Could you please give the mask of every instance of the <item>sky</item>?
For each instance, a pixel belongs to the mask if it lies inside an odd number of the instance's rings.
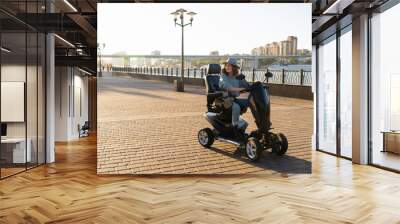
[[[185,45],[185,54],[192,55],[208,55],[211,51],[218,50],[220,54],[250,54],[252,49],[274,41],[280,41],[286,39],[290,35],[298,37],[298,48],[311,49],[311,4],[249,3],[251,4],[240,3],[172,3],[98,3],[98,43],[105,43],[105,48],[101,54],[113,54],[119,52],[137,55],[149,55],[153,50],[158,50],[164,55],[181,55],[181,28],[174,25],[173,17],[170,13],[180,8],[196,12],[193,22],[193,26],[186,26],[184,35]]]

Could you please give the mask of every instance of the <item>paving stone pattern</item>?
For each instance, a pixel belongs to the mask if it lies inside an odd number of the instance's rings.
[[[282,132],[288,137],[289,147],[287,154],[282,157],[266,152],[258,163],[252,163],[246,157],[235,154],[236,147],[230,144],[216,141],[211,149],[206,149],[199,145],[197,138],[197,132],[202,128],[210,126],[203,117],[206,107],[206,99],[203,87],[186,86],[186,92],[180,93],[174,91],[172,84],[165,82],[135,79],[127,77],[104,77],[98,79],[98,135],[97,170],[98,174],[262,174],[282,173],[286,174],[311,173],[311,141],[313,114],[313,101],[272,96],[271,101],[272,122],[275,132]],[[248,130],[256,129],[250,110],[243,116],[250,124]]]

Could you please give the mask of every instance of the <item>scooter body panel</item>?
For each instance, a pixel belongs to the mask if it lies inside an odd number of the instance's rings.
[[[229,121],[222,120],[218,114],[211,112],[206,112],[204,115],[208,122],[213,126],[216,137],[217,138],[228,139],[236,142],[237,140],[235,139],[233,127]],[[240,118],[238,124],[239,131],[240,129],[244,134],[248,125],[248,124],[244,119]]]
[[[260,82],[255,82],[252,86],[249,96],[250,108],[258,128],[262,133],[268,133],[271,128],[270,115],[270,98],[268,93],[266,90],[264,85]]]

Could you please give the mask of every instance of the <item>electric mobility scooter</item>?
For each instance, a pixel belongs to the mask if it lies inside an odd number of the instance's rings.
[[[205,77],[205,82],[207,98],[207,111],[204,115],[207,121],[212,125],[213,129],[207,128],[201,129],[198,133],[198,141],[203,147],[208,148],[213,144],[214,140],[218,140],[234,144],[240,152],[244,152],[249,159],[255,162],[259,160],[263,151],[269,149],[274,153],[278,155],[284,155],[288,148],[288,141],[284,134],[280,133],[276,134],[271,132],[270,110],[270,100],[267,85],[263,82],[255,82],[248,88],[241,92],[248,92],[249,107],[256,123],[257,129],[250,132],[245,132],[248,124],[245,120],[240,117],[237,128],[232,126],[231,118],[232,108],[227,108],[224,105],[224,99],[227,94],[219,88],[219,84],[221,69],[220,64],[208,64],[207,73]],[[272,77],[272,73],[266,72],[265,79]],[[243,73],[236,78],[241,79],[245,78]],[[246,109],[243,109],[240,114],[246,113]],[[236,133],[240,133],[240,138]],[[239,130],[234,130],[236,128]]]

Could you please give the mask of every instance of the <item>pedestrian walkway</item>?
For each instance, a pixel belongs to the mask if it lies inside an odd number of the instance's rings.
[[[206,100],[203,87],[186,86],[186,92],[180,93],[174,91],[171,83],[157,81],[134,79],[127,77],[104,77],[98,79],[98,154],[97,173],[102,174],[249,174],[262,174],[281,173],[290,174],[311,172],[311,142],[313,114],[313,101],[279,97],[271,97],[272,122],[275,132],[283,132],[288,137],[289,149],[286,155],[281,157],[266,152],[261,160],[257,163],[253,163],[243,156],[234,154],[236,147],[232,145],[216,141],[211,149],[206,149],[200,146],[197,141],[197,131],[209,125],[202,116],[206,109]],[[250,123],[249,130],[256,129],[250,111],[243,116]]]

